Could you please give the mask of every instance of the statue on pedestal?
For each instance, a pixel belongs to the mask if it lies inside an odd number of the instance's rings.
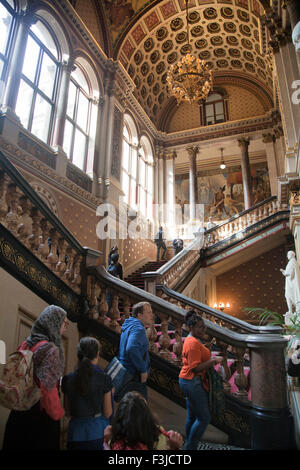
[[[285,294],[286,300],[288,307],[288,311],[285,315],[285,323],[288,324],[291,317],[293,317],[295,314],[300,315],[300,268],[297,262],[296,257],[294,251],[288,251],[287,255],[288,261],[285,269],[279,269],[285,277]]]

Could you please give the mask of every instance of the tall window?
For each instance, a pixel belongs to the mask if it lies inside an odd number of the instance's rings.
[[[218,93],[212,93],[207,99],[204,105],[204,125],[210,125],[214,124],[221,123],[227,120],[226,111],[224,100],[223,96]]]
[[[128,117],[127,123],[126,120],[123,129],[123,141],[122,160],[121,173],[122,183],[122,187],[124,194],[124,202],[134,209],[137,209],[137,140],[136,129],[132,120]]]
[[[64,149],[72,163],[85,172],[87,169],[88,155],[94,152],[94,147],[97,123],[97,119],[98,107],[93,98],[93,93],[91,85],[87,77],[81,67],[77,65],[75,70],[72,72],[69,87],[67,110],[64,135]]]
[[[141,140],[141,147],[139,153],[139,208],[142,214],[147,218],[151,219],[153,215],[152,211],[153,203],[153,159],[151,146],[149,141],[144,135]]]
[[[54,39],[47,28],[41,21],[37,21],[37,23],[31,27],[28,37],[21,78],[16,107],[16,112],[25,128],[26,128],[39,138],[46,143],[50,143],[52,124],[54,116],[55,104],[55,100],[59,71],[59,53]]]
[[[8,1],[2,0],[0,2],[0,97],[1,99],[3,90],[2,87],[5,80],[9,54],[10,52],[15,23],[15,18],[14,3],[12,0]]]

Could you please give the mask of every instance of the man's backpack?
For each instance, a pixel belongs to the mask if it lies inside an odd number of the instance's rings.
[[[16,351],[10,355],[8,361],[0,373],[0,404],[7,408],[20,411],[28,410],[39,401],[41,395],[40,390],[34,379],[33,362],[33,354],[36,349],[43,344],[47,343],[47,341],[41,341],[30,349],[22,349],[22,346]]]

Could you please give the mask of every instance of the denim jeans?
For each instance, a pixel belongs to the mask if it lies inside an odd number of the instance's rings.
[[[208,395],[202,386],[200,377],[195,376],[192,380],[188,380],[179,378],[179,386],[186,399],[187,414],[186,423],[186,450],[195,450],[211,419],[208,402]]]

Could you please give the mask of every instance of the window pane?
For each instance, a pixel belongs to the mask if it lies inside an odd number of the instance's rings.
[[[129,139],[129,135],[128,130],[126,125],[124,125],[123,130],[123,135],[128,141]]]
[[[131,156],[131,175],[135,177],[136,179],[137,171],[137,151],[136,149],[132,149]]]
[[[140,197],[139,206],[140,210],[143,215],[146,215],[146,195],[145,191],[141,186],[140,189]]]
[[[209,117],[214,116],[214,108],[212,104],[210,105],[206,105],[205,109],[206,111],[206,117]]]
[[[216,114],[223,114],[223,102],[219,102],[215,103],[215,110]]]
[[[4,62],[0,57],[0,80],[1,80],[3,71],[4,63]],[[1,98],[1,94],[3,90],[4,84],[3,86],[3,81],[1,81],[0,85],[0,96]]]
[[[128,143],[124,140],[123,141],[122,159],[122,167],[128,171],[129,171],[129,150],[130,148]]]
[[[31,108],[33,93],[33,89],[23,80],[21,80],[19,89],[16,107],[16,112],[25,128],[29,127],[28,126],[28,121]]]
[[[147,174],[148,172],[147,178],[147,190],[152,196],[153,190],[153,167],[149,165],[147,167]]]
[[[74,119],[74,111],[76,96],[76,92],[77,88],[76,87],[72,81],[70,81],[69,87],[68,98],[67,111],[67,115],[72,119]]]
[[[78,167],[83,170],[84,168],[85,157],[86,145],[86,137],[83,133],[76,129],[75,134],[75,139],[74,144],[73,157],[72,162]]]
[[[11,15],[5,7],[1,4],[0,5],[0,52],[4,55],[5,55],[7,44],[10,29],[12,21],[12,17]]]
[[[50,33],[41,21],[37,21],[37,23],[32,26],[31,29],[33,32],[47,48],[54,56],[57,60],[58,58],[58,53],[57,48],[53,39]]]
[[[129,199],[129,177],[127,173],[123,171],[122,172],[122,188],[125,195],[124,196],[124,200],[128,205]]]
[[[145,175],[146,166],[144,161],[140,158],[139,160],[140,164],[139,173],[139,181],[141,185],[145,187],[146,182]]]
[[[89,94],[89,87],[86,79],[83,73],[79,67],[77,66],[76,70],[72,72],[71,76],[84,91],[88,94]]]
[[[222,97],[220,94],[213,93],[215,94],[210,95],[207,99],[206,102],[212,102],[217,101],[223,98]]]
[[[71,152],[72,137],[73,131],[73,126],[67,119],[65,122],[64,137],[63,148],[69,158],[70,158]]]
[[[89,102],[88,100],[82,92],[80,92],[79,95],[79,100],[77,112],[77,122],[78,126],[82,128],[85,132],[87,129],[87,122],[88,116]]]
[[[91,114],[90,129],[90,130],[89,134],[90,138],[94,140],[96,135],[97,124],[98,108],[96,104],[92,104]]]
[[[55,63],[48,55],[49,54],[44,53],[42,63],[39,82],[39,89],[45,93],[50,99],[52,99],[53,91],[55,80],[57,67]]]
[[[25,55],[24,59],[23,68],[22,70],[23,74],[33,82],[34,82],[36,71],[40,48],[36,42],[35,42],[31,36],[28,36],[28,38]]]
[[[43,141],[47,143],[48,139],[49,126],[50,122],[52,108],[51,104],[44,99],[37,93],[35,105],[33,120],[31,129],[32,133],[38,137]]]
[[[136,181],[132,179],[131,179],[130,196],[130,205],[132,208],[136,208]]]
[[[147,216],[148,218],[152,218],[153,217],[152,210],[152,195],[148,193],[147,194]]]

